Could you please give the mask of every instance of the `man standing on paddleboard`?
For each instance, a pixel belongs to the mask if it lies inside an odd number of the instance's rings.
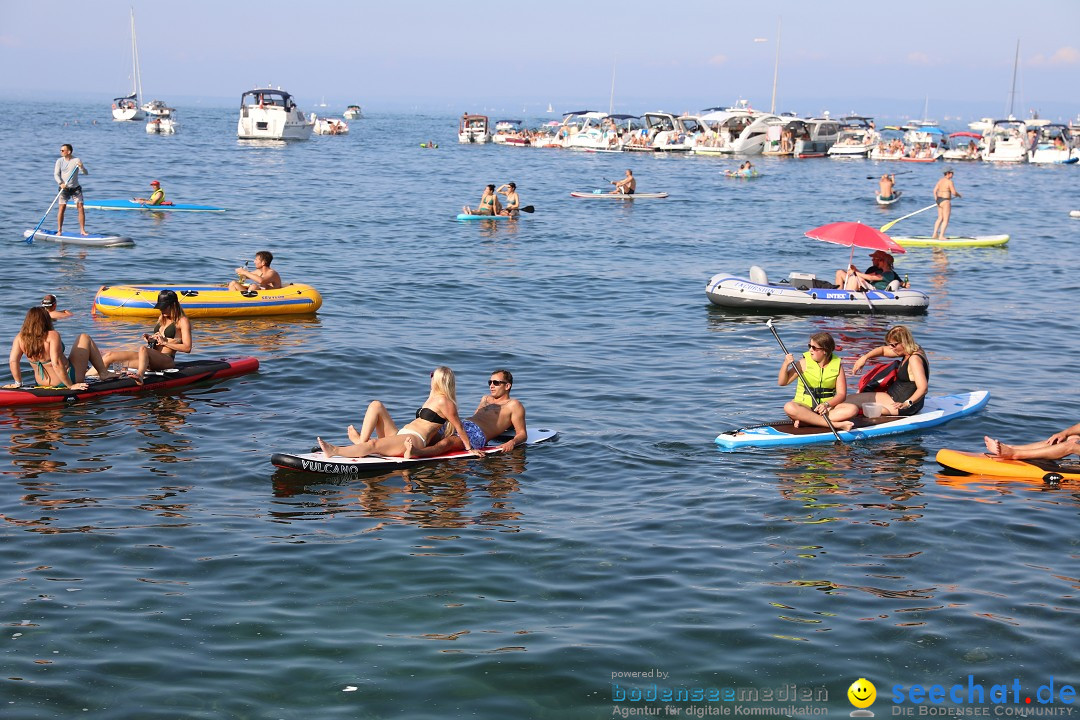
[[[59,185],[61,199],[58,209],[58,222],[57,235],[62,234],[66,203],[74,198],[76,202],[81,235],[88,235],[85,228],[85,213],[82,189],[78,177],[79,171],[88,176],[89,174],[81,160],[72,156],[74,151],[71,144],[65,144],[61,146],[60,155],[54,166],[54,179]]]

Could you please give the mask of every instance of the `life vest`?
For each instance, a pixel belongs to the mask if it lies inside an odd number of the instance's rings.
[[[164,204],[165,195],[164,191],[159,188],[152,193],[149,199],[149,205],[157,205]]]
[[[823,368],[811,359],[811,352],[807,351],[802,355],[805,361],[802,373],[813,390],[818,402],[823,401],[836,395],[837,380],[842,370],[840,357],[834,353],[828,364]],[[806,390],[801,378],[798,383],[794,401],[807,407],[814,407],[814,400]]]

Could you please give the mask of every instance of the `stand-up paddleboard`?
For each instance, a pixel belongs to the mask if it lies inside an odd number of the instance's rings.
[[[921,413],[908,416],[883,416],[876,418],[868,418],[860,415],[854,419],[855,427],[849,431],[839,431],[840,438],[847,442],[926,429],[973,413],[984,407],[989,399],[989,391],[977,391],[969,393],[930,397],[926,398]],[[766,447],[830,442],[835,440],[833,433],[826,427],[804,425],[796,428],[790,418],[782,421],[723,432],[715,438],[716,444],[728,449],[756,446]]]
[[[620,199],[624,200],[645,199],[659,199],[668,197],[668,193],[664,192],[654,193],[642,193],[636,192],[632,194],[628,194],[613,192],[608,192],[599,190],[595,190],[591,192],[575,191],[570,193],[571,197],[591,199]]]
[[[958,451],[943,448],[936,454],[936,461],[947,469],[970,474],[1000,477],[1061,480],[1061,479],[1080,480],[1080,463],[1033,459],[1025,460],[1009,460],[993,457],[985,453],[977,453]],[[1055,474],[1058,478],[1047,478]]]
[[[902,195],[902,191],[896,190],[890,198],[886,199],[879,194],[875,196],[876,201],[878,205],[886,206],[894,204],[900,200]]]
[[[274,453],[271,457],[271,464],[284,469],[317,474],[357,474],[371,472],[379,472],[412,467],[418,464],[465,458],[475,458],[472,454],[464,451],[423,458],[411,458],[407,460],[402,457],[370,456],[362,458],[328,457],[320,451],[303,454]],[[552,440],[558,437],[558,431],[545,428],[529,428],[525,445],[534,445]],[[490,440],[483,450],[486,454],[494,453],[499,446],[514,437],[510,432]]]
[[[166,390],[199,382],[214,381],[254,372],[259,368],[259,361],[253,356],[212,360],[202,360],[176,363],[176,368],[155,372],[151,371],[145,372],[143,385],[137,384],[133,378],[128,376],[100,381],[92,377],[87,378],[89,389],[78,391],[63,387],[24,386],[18,389],[0,389],[0,407],[26,405],[73,403],[113,394],[129,394],[150,391]]]
[[[94,234],[82,235],[77,232],[67,231],[58,234],[55,230],[39,230],[35,233],[31,230],[25,230],[23,236],[27,238],[58,243],[95,247],[130,247],[136,244],[130,237],[108,234]]]
[[[1073,210],[1068,214],[1073,218],[1080,218],[1080,210]]]
[[[486,220],[507,220],[518,216],[498,215],[483,215],[467,214],[461,213],[456,216],[457,221]]]
[[[96,201],[84,201],[84,209],[111,210],[130,210],[194,212],[225,212],[224,208],[206,205],[179,203],[165,203],[158,205],[153,205],[122,199],[109,199]],[[76,207],[76,203],[68,202],[68,207]]]
[[[903,247],[933,247],[948,248],[971,247],[989,247],[1002,246],[1008,243],[1010,236],[1006,234],[999,235],[973,236],[949,236],[944,240],[932,238],[928,236],[904,236],[890,235],[891,239]]]

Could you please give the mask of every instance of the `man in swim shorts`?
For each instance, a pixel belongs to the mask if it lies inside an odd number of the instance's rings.
[[[610,181],[615,187],[614,192],[629,195],[634,194],[636,187],[636,180],[633,176],[632,170],[627,169],[624,178],[618,181]]]
[[[62,234],[66,206],[68,202],[74,200],[77,208],[81,235],[86,236],[84,200],[81,185],[79,179],[79,172],[85,175],[89,174],[81,160],[73,155],[73,146],[65,143],[61,146],[60,155],[54,166],[54,179],[58,184],[59,188],[60,200],[58,207],[58,225],[57,234]]]
[[[513,380],[509,370],[499,369],[491,373],[489,381],[489,394],[483,397],[473,415],[461,421],[472,448],[484,448],[489,440],[514,428],[514,437],[499,446],[497,452],[509,452],[518,445],[524,443],[527,437],[525,410],[521,402],[510,396]],[[411,453],[411,457],[430,457],[464,450],[464,444],[461,438],[455,434],[423,448],[416,449]]]

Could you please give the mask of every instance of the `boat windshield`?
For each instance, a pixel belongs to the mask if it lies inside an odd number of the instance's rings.
[[[286,109],[290,109],[295,106],[290,93],[275,89],[257,89],[243,93],[241,100],[241,106],[250,105],[255,105],[263,107],[283,107]]]

